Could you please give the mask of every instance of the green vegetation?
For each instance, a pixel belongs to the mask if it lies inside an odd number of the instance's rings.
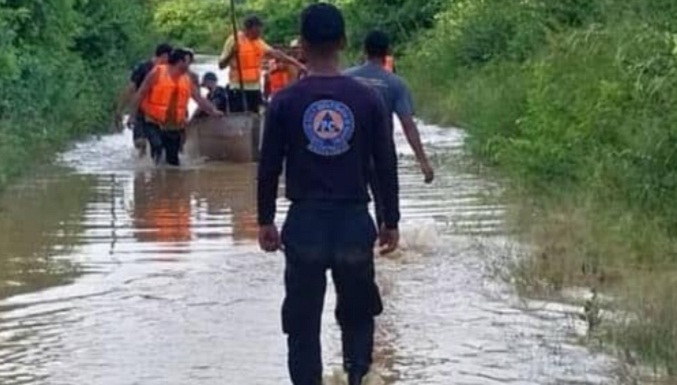
[[[147,56],[149,51],[149,15],[141,0],[0,0],[0,105],[0,187],[38,157],[51,155],[53,150],[75,137],[104,128],[112,115],[112,103],[133,59]]]
[[[677,121],[677,36],[677,2],[670,0],[456,0],[437,16],[436,25],[409,44],[405,68],[418,97],[421,113],[434,121],[461,125],[470,132],[469,148],[512,180],[515,192],[526,205],[514,218],[538,249],[515,269],[522,290],[557,291],[563,287],[583,284],[616,294],[619,308],[637,316],[607,334],[619,347],[677,374],[677,317],[673,278],[677,265]]]
[[[372,0],[368,1],[350,0],[334,0],[329,2],[339,5],[345,14],[349,27],[349,44],[352,49],[350,53],[355,54],[361,45],[361,40],[369,29],[380,28],[390,33],[396,42],[405,43],[420,30],[434,26],[434,17],[449,0],[426,0],[423,5],[418,0]],[[179,42],[203,52],[212,53],[218,52],[227,35],[232,33],[229,3],[222,0],[205,0],[201,1],[183,0],[151,0],[155,9],[154,24],[158,31],[167,36],[174,42]],[[287,44],[298,35],[298,24],[300,11],[307,5],[317,1],[309,0],[246,0],[236,2],[238,19],[250,14],[258,15],[264,20],[266,40],[272,44]]]
[[[520,289],[529,294],[553,293],[567,286],[586,285],[615,295],[617,308],[633,316],[622,323],[603,322],[601,333],[617,346],[667,370],[669,374],[677,373],[677,306],[673,292],[677,267],[677,111],[673,106],[677,105],[677,1],[666,0],[332,0],[343,8],[349,27],[350,57],[356,58],[365,31],[377,27],[389,32],[395,41],[398,64],[414,88],[420,113],[433,122],[460,125],[469,131],[468,148],[513,181],[513,192],[522,204],[512,217],[536,250],[511,270]],[[155,36],[208,53],[216,53],[231,30],[228,3],[220,0],[0,0],[0,187],[33,159],[51,152],[70,139],[106,127],[114,99],[131,63],[148,55]],[[286,44],[297,34],[299,10],[313,0],[238,0],[238,17],[255,12],[266,21],[266,39],[273,44]]]

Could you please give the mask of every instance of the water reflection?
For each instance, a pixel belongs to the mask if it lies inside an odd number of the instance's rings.
[[[225,166],[217,169],[209,168],[190,170],[150,170],[138,173],[134,177],[134,197],[132,214],[135,231],[134,236],[138,242],[168,243],[179,244],[193,240],[222,238],[227,237],[236,242],[256,239],[257,235],[255,196],[255,165]]]
[[[224,165],[218,168],[207,168],[193,172],[192,183],[194,187],[198,213],[213,218],[219,216],[228,216],[232,227],[229,234],[236,243],[256,239],[258,228],[256,220],[256,165],[251,163],[246,165]],[[203,236],[215,235],[208,231],[197,234]],[[206,228],[211,227],[207,220]]]
[[[191,190],[188,178],[184,178],[178,170],[155,170],[136,174],[134,178],[134,193],[133,222],[136,230],[134,234],[137,241],[142,242],[186,242],[191,240]]]
[[[81,223],[86,204],[93,194],[92,178],[86,176],[70,175],[66,177],[50,177],[48,172],[40,177],[26,179],[3,193],[0,199],[0,299],[9,296],[69,282],[77,273],[77,269],[70,259],[57,257],[69,255],[78,244],[78,235],[83,231]]]

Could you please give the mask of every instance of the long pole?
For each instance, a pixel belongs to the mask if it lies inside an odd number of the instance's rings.
[[[234,43],[235,57],[237,64],[238,75],[240,91],[240,96],[242,103],[245,112],[248,111],[247,101],[244,92],[244,88],[243,75],[240,57],[239,52],[239,35],[237,27],[236,15],[235,10],[235,0],[230,0],[231,14],[231,18],[233,33]]]

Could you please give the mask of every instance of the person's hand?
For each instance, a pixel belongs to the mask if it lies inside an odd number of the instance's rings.
[[[398,248],[399,238],[399,233],[398,229],[387,229],[384,224],[380,229],[379,236],[379,240],[380,254],[383,255],[389,254],[393,252]]]
[[[223,117],[224,115],[225,114],[221,111],[215,108],[210,111],[210,116],[215,117]]]
[[[421,171],[423,172],[424,176],[424,181],[427,185],[428,184],[432,183],[434,179],[434,171],[432,167],[427,160],[426,160],[421,163]]]
[[[137,116],[135,112],[129,114],[127,121],[127,126],[129,129],[133,129],[133,125],[136,124],[137,120]]]
[[[281,242],[279,234],[276,225],[267,225],[265,226],[260,226],[259,231],[258,238],[260,247],[263,251],[268,252],[275,252],[281,248]]]
[[[117,112],[116,112],[113,117],[113,126],[116,132],[120,132],[124,131],[124,125],[122,119],[122,115]]]

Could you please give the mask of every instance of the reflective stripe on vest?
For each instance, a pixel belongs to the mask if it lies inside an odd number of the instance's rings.
[[[255,83],[260,81],[262,60],[266,52],[262,48],[260,42],[257,40],[250,40],[242,32],[238,32],[238,53],[239,63],[242,67],[242,81],[245,83]],[[239,82],[238,58],[231,59],[229,75],[231,83],[235,83]]]
[[[192,86],[192,81],[188,75],[184,74],[177,78],[172,78],[166,65],[156,66],[158,73],[155,82],[141,105],[142,111],[146,117],[160,124],[167,124],[171,119],[172,123],[182,124],[186,121],[188,109],[188,104],[191,96]],[[169,111],[170,104],[174,105],[172,116],[169,116]]]

